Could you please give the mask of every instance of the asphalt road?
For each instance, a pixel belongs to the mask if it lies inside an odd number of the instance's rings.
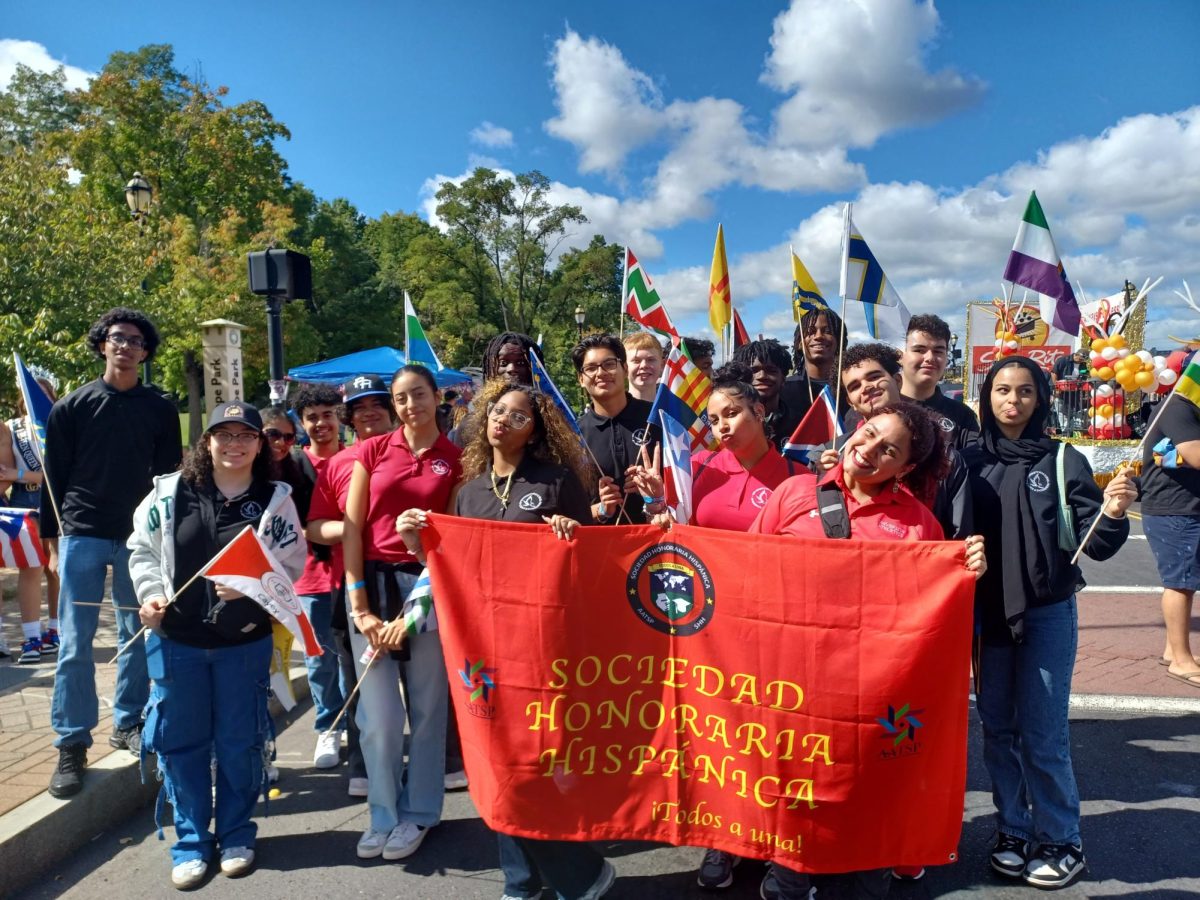
[[[343,773],[311,770],[312,711],[305,705],[279,739],[282,796],[270,804],[270,817],[260,818],[258,870],[237,882],[215,875],[199,892],[210,898],[384,897],[498,900],[502,891],[494,838],[476,815],[467,793],[448,794],[443,824],[433,831],[417,854],[403,863],[356,860],[354,846],[366,822],[365,804],[346,796]],[[1200,716],[1086,713],[1073,720],[1072,744],[1083,804],[1083,835],[1091,870],[1084,880],[1058,894],[1063,897],[1194,898],[1200,896]],[[168,843],[156,839],[152,810],[111,824],[65,867],[44,874],[37,886],[19,895],[24,900],[170,896]],[[985,861],[992,833],[990,796],[979,753],[978,729],[972,718],[968,784],[959,864],[932,869],[921,883],[893,887],[893,898],[960,897],[1031,898],[1033,889],[1005,882],[990,872]],[[700,850],[629,843],[600,844],[619,874],[610,900],[713,897],[696,886],[693,873],[701,855]],[[757,898],[762,864],[748,861],[738,868],[734,886],[720,895],[735,900]],[[837,884],[818,892],[821,900],[837,896]]]
[[[1154,559],[1143,531],[1140,519],[1140,504],[1134,504],[1131,510],[1135,515],[1131,517],[1130,537],[1114,557],[1104,562],[1096,562],[1084,556],[1080,564],[1089,588],[1121,586],[1142,587],[1156,592],[1161,589]]]

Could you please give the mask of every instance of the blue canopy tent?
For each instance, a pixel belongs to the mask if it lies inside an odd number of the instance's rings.
[[[386,380],[391,378],[394,372],[406,363],[405,354],[397,349],[385,346],[356,352],[337,358],[317,362],[289,369],[287,375],[290,381],[333,384],[339,385],[359,375],[376,375]],[[435,379],[439,387],[447,388],[472,381],[471,376],[465,372],[448,368],[434,371]]]

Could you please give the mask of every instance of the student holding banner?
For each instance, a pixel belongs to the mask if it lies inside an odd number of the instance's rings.
[[[1096,561],[1117,553],[1130,532],[1125,513],[1137,491],[1127,469],[1116,475],[1101,494],[1085,458],[1074,448],[1051,439],[1044,434],[1050,410],[1050,387],[1037,364],[1017,355],[996,361],[983,382],[980,395],[981,439],[962,452],[970,474],[976,518],[987,540],[989,570],[976,589],[978,647],[976,656],[977,706],[983,730],[985,763],[992,782],[997,832],[989,863],[997,873],[1047,890],[1068,886],[1086,867],[1080,839],[1080,808],[1069,743],[1068,707],[1077,643],[1076,593],[1085,583],[1071,556],[1095,519],[1100,516],[1085,552]]]
[[[249,873],[254,864],[257,826],[250,819],[264,779],[269,670],[272,647],[270,617],[262,607],[233,590],[196,577],[222,549],[250,524],[293,579],[303,568],[306,546],[288,485],[270,480],[271,459],[262,437],[262,421],[256,409],[237,400],[215,407],[206,431],[176,473],[157,477],[150,493],[137,508],[129,541],[131,578],[140,604],[140,619],[151,631],[146,640],[147,664],[153,687],[147,708],[142,753],[156,753],[164,792],[173,807],[177,840],[172,849],[172,885],[183,891],[197,886],[205,879],[213,852],[220,850],[220,871],[231,878]],[[208,829],[214,814],[212,762],[216,760],[215,831]]]
[[[581,522],[591,522],[590,502],[584,485],[595,482],[595,474],[581,450],[579,440],[550,397],[526,385],[496,380],[489,383],[477,400],[469,430],[474,437],[463,455],[463,484],[455,491],[454,514],[464,517],[541,525],[546,522],[560,539],[569,539]],[[565,900],[594,900],[604,895],[615,879],[615,869],[587,842],[542,841],[497,834],[501,866],[505,877],[503,900],[530,900],[541,896],[544,880]],[[397,525],[410,551],[422,557],[418,531],[425,526],[425,508],[413,508],[400,515]]]
[[[929,413],[913,402],[899,401],[868,410],[863,425],[846,442],[841,461],[818,479],[806,473],[787,480],[773,494],[748,531],[757,533],[864,540],[942,540],[942,529],[930,509],[917,496],[929,496],[948,468],[944,439]],[[772,864],[759,891],[765,900],[800,900],[809,896],[811,876]],[[884,897],[891,886],[891,868],[852,873],[855,897]],[[987,570],[982,536],[967,537],[965,567],[978,578]]]
[[[447,700],[447,677],[438,632],[432,631],[406,638],[402,606],[422,568],[397,531],[399,514],[414,507],[447,511],[461,472],[461,450],[440,433],[435,415],[440,393],[431,370],[411,363],[397,370],[390,385],[393,406],[402,427],[363,441],[355,461],[347,494],[342,534],[348,615],[352,623],[350,639],[360,684],[356,717],[367,775],[370,823],[357,844],[357,857],[399,860],[415,854],[431,828],[440,822],[444,795]],[[407,773],[402,746],[406,715],[411,735]],[[402,668],[407,692],[407,705],[399,687]]]

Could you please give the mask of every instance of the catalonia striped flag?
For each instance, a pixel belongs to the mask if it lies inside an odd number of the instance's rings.
[[[649,424],[659,424],[659,413],[662,412],[682,424],[689,434],[692,450],[714,449],[718,447],[707,418],[707,403],[712,391],[712,382],[692,361],[680,339],[673,341],[649,416]]]

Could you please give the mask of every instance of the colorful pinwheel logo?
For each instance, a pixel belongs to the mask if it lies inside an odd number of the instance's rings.
[[[885,729],[886,733],[883,738],[893,738],[893,747],[897,746],[906,739],[915,742],[917,729],[924,727],[924,723],[919,720],[916,716],[923,714],[923,710],[912,710],[909,703],[898,708],[888,705],[887,718],[877,718],[877,722]]]
[[[464,668],[457,671],[465,689],[471,692],[469,700],[473,702],[480,700],[488,702],[490,694],[497,688],[493,677],[496,669],[485,667],[485,661],[481,659],[473,663],[468,659],[464,659]]]

